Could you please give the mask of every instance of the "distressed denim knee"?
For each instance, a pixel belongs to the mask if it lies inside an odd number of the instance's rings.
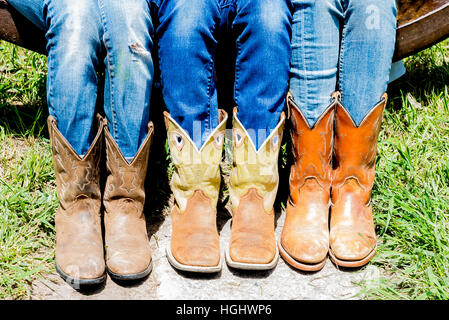
[[[340,22],[343,18],[343,8],[340,0],[292,0],[293,6],[292,37],[292,53],[290,75],[290,90],[296,103],[303,113],[307,120],[309,125],[313,126],[328,106],[330,101],[330,95],[336,88],[338,68],[340,37]]]
[[[387,89],[396,39],[396,18],[397,12],[395,0],[346,0],[345,24],[343,28],[341,50],[339,65],[339,80],[338,87],[342,94],[342,103],[347,108],[356,124],[360,124],[363,119],[380,100],[382,95]]]
[[[178,1],[163,1],[160,10],[160,25],[157,32],[160,34],[159,49],[160,64],[162,79],[164,101],[173,119],[181,125],[189,134],[199,149],[206,137],[218,124],[218,108],[214,78],[214,60],[217,43],[215,31],[220,17],[220,9],[216,1],[204,0],[180,0]]]
[[[239,109],[239,118],[242,123],[249,131],[253,141],[257,148],[264,142],[270,132],[275,128],[278,123],[280,115],[284,107],[285,95],[287,88],[291,48],[290,44],[291,32],[291,1],[277,0],[272,1],[252,0],[241,0],[236,2],[236,16],[232,24],[233,29],[238,35],[236,43],[237,49],[234,98]]]
[[[97,97],[97,77],[96,73],[99,63],[98,59],[101,49],[101,26],[97,7],[89,1],[81,1],[75,2],[67,0],[47,1],[46,8],[46,22],[48,26],[46,34],[48,57],[47,100],[50,114],[58,120],[58,127],[78,154],[84,154],[88,150],[93,138],[92,126],[93,122]]]
[[[110,131],[124,156],[130,160],[134,157],[146,136],[149,117],[150,99],[154,75],[154,65],[152,56],[154,32],[149,0],[134,0],[126,1],[126,6],[119,2],[98,0],[99,9],[104,30],[103,40],[106,49],[105,66],[105,77],[104,108]]]

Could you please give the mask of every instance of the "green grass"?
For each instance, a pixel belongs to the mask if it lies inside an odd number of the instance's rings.
[[[43,133],[45,126],[45,120],[47,112],[46,99],[46,57],[7,43],[0,40],[0,126],[4,127],[6,132],[24,136],[39,136]]]
[[[390,102],[385,117],[379,144],[379,153],[373,199],[377,232],[381,242],[377,254],[372,263],[382,270],[380,280],[362,283],[362,297],[369,299],[449,299],[449,275],[449,69],[449,40],[406,60],[408,74],[389,87]],[[57,206],[57,201],[45,120],[47,114],[45,101],[46,59],[42,56],[0,41],[0,269],[0,298],[22,299],[30,297],[30,284],[37,277],[53,272],[54,236],[53,214]]]
[[[373,199],[376,214],[375,219],[378,234],[382,243],[373,263],[385,270],[382,280],[367,284],[364,292],[367,298],[394,299],[449,299],[449,109],[449,40],[444,42],[406,60],[408,74],[390,86],[390,105],[386,113],[379,144],[379,153]]]
[[[37,277],[53,271],[54,239],[54,225],[53,218],[57,200],[48,139],[44,136],[46,107],[45,98],[46,58],[0,41],[0,240],[0,299],[17,299],[30,297],[30,284]]]

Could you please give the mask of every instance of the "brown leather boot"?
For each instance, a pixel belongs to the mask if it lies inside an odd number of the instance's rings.
[[[148,275],[152,269],[152,259],[150,246],[143,209],[144,209],[145,195],[144,184],[146,176],[153,132],[153,123],[149,122],[147,135],[145,139],[133,160],[130,164],[124,157],[106,125],[105,130],[107,175],[103,201],[105,209],[104,219],[105,235],[106,262],[108,273],[114,278],[121,280],[133,280],[142,278]]]
[[[98,131],[88,152],[81,158],[73,149],[57,128],[57,120],[49,115],[48,123],[57,188],[59,207],[55,215],[56,235],[56,269],[65,281],[78,285],[98,284],[105,280],[105,266],[102,235],[100,210],[101,204],[101,193],[99,183],[99,164],[102,148],[102,135],[104,123],[101,117],[97,116]]]
[[[372,109],[359,126],[355,125],[351,117],[344,107],[339,102],[336,107],[334,155],[332,190],[332,202],[330,226],[330,257],[335,264],[345,267],[360,267],[370,261],[375,254],[376,248],[376,237],[372,214],[372,207],[370,203],[372,189],[375,176],[375,166],[377,151],[377,143],[380,130],[383,112],[387,101],[387,96],[385,93],[381,102]]]
[[[321,269],[325,264],[329,247],[329,222],[330,194],[332,166],[332,153],[334,114],[337,93],[333,95],[333,100],[331,104],[311,128],[306,119],[289,94],[287,100],[292,127],[291,132],[294,159],[294,163],[291,167],[290,180],[290,199],[287,205],[286,217],[279,245],[280,252],[285,261],[297,269],[308,271],[316,271]]]
[[[219,110],[220,123],[210,135],[199,151],[189,135],[167,112],[164,112],[171,157],[175,168],[171,181],[171,188],[175,198],[175,202],[171,210],[172,228],[171,242],[166,251],[168,260],[173,267],[180,270],[192,272],[208,273],[219,272],[222,267],[219,238],[216,222],[216,210],[220,184],[220,169],[227,116],[226,112]]]
[[[266,270],[274,268],[278,261],[279,255],[274,232],[274,211],[273,206],[276,196],[279,182],[278,167],[278,158],[285,119],[284,113],[282,113],[278,124],[257,151],[247,131],[237,117],[237,109],[234,107],[233,118],[233,167],[230,179],[229,189],[232,208],[232,223],[230,244],[226,252],[226,260],[228,265],[233,268],[249,270]]]

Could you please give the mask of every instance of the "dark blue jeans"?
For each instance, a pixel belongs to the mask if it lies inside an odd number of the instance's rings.
[[[291,34],[291,5],[289,0],[158,0],[160,26],[157,31],[160,36],[159,43],[159,52],[164,101],[171,115],[190,135],[199,149],[207,137],[218,124],[218,111],[217,92],[214,79],[216,50],[218,41],[217,36],[220,32],[233,32],[236,40],[236,59],[234,93],[234,100],[239,112],[239,118],[247,130],[253,134],[255,144],[258,148],[277,124],[284,105],[288,84],[290,56],[291,50],[290,42]]]

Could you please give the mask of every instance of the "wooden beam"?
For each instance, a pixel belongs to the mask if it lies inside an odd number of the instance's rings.
[[[396,48],[395,55],[393,60],[396,61],[414,54],[435,44],[449,37],[449,0],[399,0],[398,5],[399,9]]]

